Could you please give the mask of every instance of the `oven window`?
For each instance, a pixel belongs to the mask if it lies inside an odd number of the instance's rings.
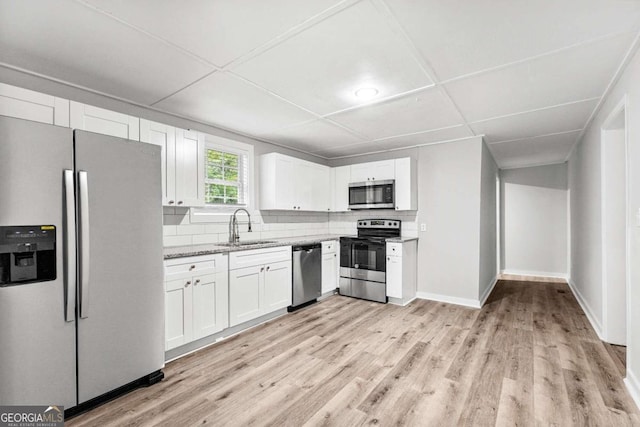
[[[353,243],[352,248],[352,252],[353,256],[352,261],[352,268],[362,269],[374,271],[386,271],[385,247],[385,243],[372,243],[368,242],[366,243]]]

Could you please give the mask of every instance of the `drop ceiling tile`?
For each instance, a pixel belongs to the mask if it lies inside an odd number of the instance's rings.
[[[191,117],[197,120],[254,135],[262,134],[276,129],[311,120],[314,116],[251,85],[225,72],[216,72],[187,88],[156,104],[155,107],[181,115]]]
[[[527,58],[612,33],[637,30],[637,25],[640,19],[640,2],[628,1],[572,0],[499,1],[491,0],[470,1],[462,0],[394,0],[387,3],[420,52],[430,63],[441,80],[447,79]]]
[[[477,123],[471,123],[471,127],[476,134],[484,134],[487,142],[497,142],[562,132],[582,129],[586,123],[597,104],[599,99],[593,99],[584,101],[516,115],[493,119]]]
[[[562,134],[531,138],[508,142],[489,144],[488,146],[500,168],[506,168],[523,167],[564,162],[581,131],[576,131]]]
[[[180,51],[76,2],[66,0],[50,1],[0,2],[0,61],[9,64],[78,85],[143,104],[150,104],[214,70]]]
[[[199,0],[186,2],[147,0],[85,0],[89,3],[125,21],[159,37],[163,38],[217,65],[222,66],[271,40],[279,35],[339,2],[339,0],[318,0],[302,2],[298,0]]]
[[[534,60],[451,82],[445,85],[448,92],[467,120],[474,121],[580,100],[601,96],[632,43],[633,34],[622,35],[539,58]]]
[[[461,123],[461,119],[454,107],[442,92],[437,88],[431,88],[420,92],[386,102],[355,109],[331,116],[331,119],[371,138],[379,138],[453,126]]]
[[[380,140],[345,146],[333,147],[316,153],[329,158],[370,153],[370,152],[404,148],[411,147],[418,145],[454,140],[473,136],[471,132],[464,126],[458,126],[450,128],[424,132],[416,134],[388,138]]]
[[[422,70],[411,52],[387,23],[386,18],[368,1],[362,1],[296,35],[267,51],[233,68],[234,72],[318,114],[326,114],[364,103],[353,95],[359,87],[376,87],[381,99],[421,87],[432,85],[431,81]]]
[[[313,121],[278,130],[267,134],[260,135],[262,138],[287,146],[301,150],[315,153],[333,147],[337,147],[360,142],[364,140],[337,126],[323,120],[315,120]]]

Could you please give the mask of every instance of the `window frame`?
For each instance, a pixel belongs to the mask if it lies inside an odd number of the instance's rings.
[[[205,204],[201,207],[194,207],[190,209],[190,219],[191,223],[219,222],[228,220],[228,215],[232,214],[237,208],[244,208],[251,211],[254,204],[254,146],[250,144],[211,135],[205,135],[205,144],[204,155],[205,167],[203,173],[206,174],[206,158],[208,149],[213,149],[219,151],[246,156],[246,181],[245,185],[246,191],[245,204]],[[242,175],[239,169],[238,173],[239,177]],[[206,175],[204,179],[206,183]]]

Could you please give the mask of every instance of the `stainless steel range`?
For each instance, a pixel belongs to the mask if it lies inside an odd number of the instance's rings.
[[[386,238],[399,237],[401,233],[401,221],[392,219],[362,219],[357,222],[358,237],[341,237],[340,242],[341,246],[340,259],[340,279],[339,286],[340,294],[385,303],[387,302],[386,287]]]

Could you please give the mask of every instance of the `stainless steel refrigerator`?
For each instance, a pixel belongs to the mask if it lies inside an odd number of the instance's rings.
[[[113,390],[160,381],[164,364],[164,296],[162,269],[161,147],[97,134],[0,116],[0,405],[64,405],[65,409],[87,406],[115,395]]]

